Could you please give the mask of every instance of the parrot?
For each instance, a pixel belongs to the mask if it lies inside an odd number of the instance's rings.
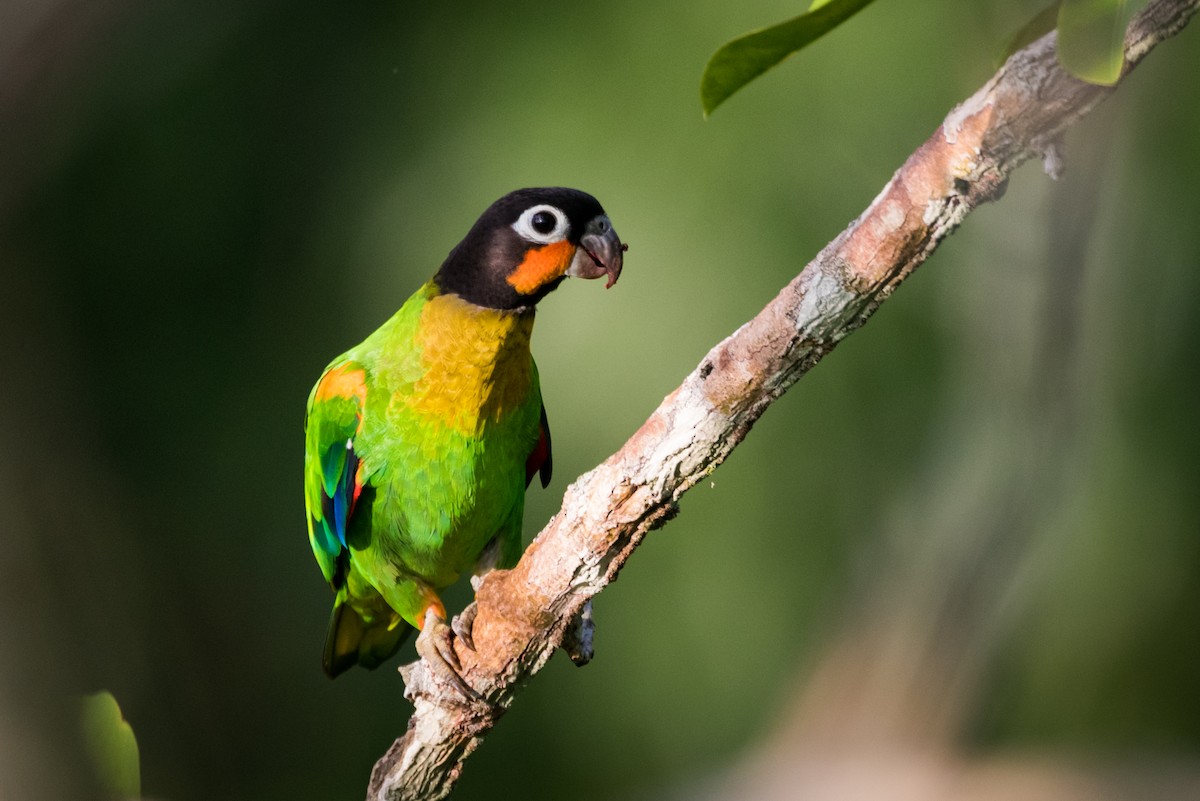
[[[417,650],[436,673],[470,696],[453,644],[455,635],[471,648],[469,609],[450,624],[438,593],[470,569],[478,577],[492,569],[513,567],[520,557],[525,491],[536,475],[545,488],[552,474],[551,437],[530,342],[537,303],[569,277],[592,279],[607,276],[606,288],[615,285],[623,266],[624,245],[600,203],[588,193],[563,187],[523,188],[503,196],[486,209],[433,275],[376,332],[329,363],[309,394],[305,420],[304,491],[310,546],[334,598],[322,658],[323,671],[332,679],[357,664],[371,670],[392,657],[415,628]]]

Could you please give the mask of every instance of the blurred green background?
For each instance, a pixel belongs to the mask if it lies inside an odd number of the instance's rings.
[[[528,498],[529,537],[555,512],[566,484],[613,452],[714,343],[745,321],[859,212],[950,109],[993,74],[994,56],[1039,2],[881,1],[702,120],[697,85],[706,57],[727,38],[798,13],[800,3],[365,3],[317,6],[264,0],[201,3],[11,2],[0,25],[0,543],[0,799],[86,798],[95,793],[76,735],[77,697],[104,687],[113,691],[140,740],[145,794],[162,799],[361,798],[374,761],[403,730],[410,710],[391,667],[327,681],[318,663],[331,598],[306,543],[300,480],[304,399],[326,361],[373,330],[425,279],[491,200],[520,185],[569,184],[596,194],[631,247],[619,287],[570,283],[543,303],[534,344],[555,439],[555,483]],[[1200,429],[1196,421],[1200,361],[1200,31],[1190,29],[1161,48],[1067,140],[1067,176],[1055,185],[1034,164],[1019,171],[1001,203],[981,209],[870,322],[769,411],[730,461],[684,499],[681,517],[649,539],[597,605],[597,659],[584,670],[556,656],[470,761],[454,797],[617,799],[714,795],[737,766],[798,728],[846,753],[904,743],[981,761],[1002,753],[1192,771],[1200,758]]]

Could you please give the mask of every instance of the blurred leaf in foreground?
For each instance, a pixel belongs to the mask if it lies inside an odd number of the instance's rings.
[[[728,42],[716,51],[706,65],[701,82],[701,97],[704,114],[708,115],[735,92],[791,54],[801,49],[822,36],[871,3],[874,0],[814,0],[809,11],[785,22],[746,34]]]
[[[105,690],[98,693],[86,696],[82,700],[81,718],[84,746],[104,790],[112,797],[123,799],[140,798],[140,779],[139,752],[135,736],[129,723],[123,718],[118,704],[113,695]]]
[[[1058,11],[1058,49],[1059,59],[1063,66],[1078,78],[1098,85],[1114,85],[1119,77],[1123,63],[1123,39],[1130,12],[1128,0],[1063,0]]]

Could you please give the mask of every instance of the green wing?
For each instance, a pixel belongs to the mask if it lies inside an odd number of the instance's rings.
[[[355,361],[338,361],[329,367],[314,387],[309,397],[306,420],[305,493],[310,543],[317,561],[327,581],[336,588],[343,584],[347,560],[347,533],[365,482],[363,466],[355,449],[355,441],[360,428],[367,389],[367,371]]]

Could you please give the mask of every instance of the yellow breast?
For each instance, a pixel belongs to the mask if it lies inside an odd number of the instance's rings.
[[[424,370],[421,378],[415,383],[408,403],[415,412],[435,417],[451,428],[464,432],[476,431],[485,423],[499,420],[527,399],[530,386],[532,363],[530,340],[534,318],[533,312],[515,313],[486,309],[467,302],[453,295],[440,295],[429,299],[422,310],[416,338]]]

